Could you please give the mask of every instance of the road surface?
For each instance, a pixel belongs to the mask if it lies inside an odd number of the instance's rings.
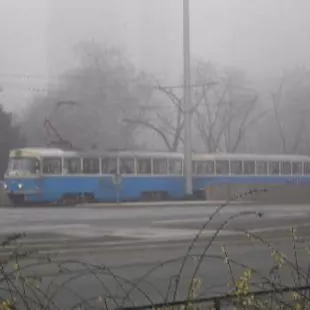
[[[166,298],[166,292],[173,289],[175,279],[188,246],[208,217],[214,213],[216,207],[208,206],[194,206],[187,205],[171,207],[165,206],[114,208],[8,208],[0,209],[0,235],[2,239],[13,233],[27,233],[27,237],[19,240],[18,245],[3,247],[0,251],[0,256],[5,257],[17,246],[23,251],[39,250],[21,263],[24,266],[36,261],[35,265],[22,270],[27,274],[40,274],[43,278],[42,287],[49,288],[50,295],[61,287],[55,297],[63,308],[71,306],[79,299],[94,297],[96,302],[101,302],[106,295],[124,295],[124,291],[128,291],[131,283],[139,280],[138,288],[131,293],[132,302],[139,303],[159,302]],[[298,227],[297,234],[304,239],[296,244],[300,263],[305,268],[308,264],[308,257],[306,251],[306,243],[310,234],[310,206],[302,205],[270,206],[248,205],[226,207],[209,223],[198,241],[184,267],[178,298],[185,298],[189,282],[201,254],[219,228],[224,225],[208,250],[196,277],[201,280],[202,285],[200,293],[206,295],[227,292],[228,268],[223,257],[222,245],[226,246],[229,258],[235,260],[233,271],[237,276],[242,268],[236,266],[241,263],[257,270],[268,278],[272,262],[271,251],[268,247],[269,241],[294,261],[290,228]],[[252,243],[244,231],[249,231],[256,235],[262,236],[265,242]],[[291,272],[287,270],[283,273],[283,281],[292,282]],[[74,275],[75,279],[66,284],[67,290],[62,284]],[[114,305],[122,305],[121,301],[115,300]],[[43,258],[48,256],[48,261]]]

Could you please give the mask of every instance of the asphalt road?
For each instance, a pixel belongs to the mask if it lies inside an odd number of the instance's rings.
[[[166,293],[173,290],[175,284],[174,280],[179,270],[184,256],[191,241],[208,217],[215,211],[215,207],[185,205],[176,207],[154,206],[146,208],[140,207],[114,208],[52,208],[0,209],[0,235],[3,240],[11,233],[27,233],[28,237],[20,239],[17,245],[11,245],[0,250],[0,257],[6,257],[12,249],[18,247],[20,251],[39,250],[21,263],[25,274],[39,274],[44,278],[40,288],[48,287],[49,297],[55,293],[55,298],[64,309],[70,307],[83,297],[84,301],[92,296],[97,303],[101,303],[105,296],[114,295],[114,307],[122,304],[121,299],[135,282],[140,282],[127,299],[126,304],[158,302],[166,298]],[[306,269],[309,262],[305,247],[310,236],[310,206],[290,205],[283,206],[235,205],[224,208],[209,224],[188,258],[183,270],[178,298],[182,298],[186,296],[190,279],[201,254],[208,244],[212,244],[204,257],[196,277],[201,280],[201,295],[212,295],[228,291],[227,282],[232,281],[229,277],[228,266],[223,255],[223,244],[227,249],[229,258],[235,261],[232,265],[234,275],[239,276],[242,268],[238,265],[243,264],[257,270],[263,277],[270,278],[269,272],[273,263],[269,242],[287,255],[288,259],[295,261],[290,227],[297,227],[297,234],[300,238],[296,244],[299,260],[299,264]],[[284,283],[291,284],[293,281],[291,269],[287,268],[281,271]],[[264,241],[258,241],[254,244],[242,230],[249,231],[262,237]],[[211,239],[222,224],[226,224],[212,243]],[[90,308],[90,304],[86,304],[86,308]],[[74,276],[74,281],[69,279]]]

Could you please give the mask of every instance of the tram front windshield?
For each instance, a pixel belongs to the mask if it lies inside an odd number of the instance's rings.
[[[22,175],[36,175],[40,173],[40,165],[38,159],[29,157],[14,157],[16,158],[11,158],[9,159],[8,168],[6,174],[8,176],[12,176],[17,175],[15,176]]]

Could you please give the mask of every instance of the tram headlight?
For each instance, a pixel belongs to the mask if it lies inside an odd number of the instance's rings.
[[[20,182],[18,185],[18,189],[22,189],[23,187],[23,186]]]

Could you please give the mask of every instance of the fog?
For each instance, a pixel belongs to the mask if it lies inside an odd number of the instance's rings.
[[[1,0],[0,5],[0,33],[2,41],[0,55],[0,80],[3,90],[0,100],[11,109],[24,104],[29,95],[33,93],[33,88],[44,88],[49,76],[54,77],[70,66],[74,61],[73,45],[79,41],[91,38],[98,41],[121,47],[137,66],[155,74],[166,81],[175,81],[182,72],[182,0],[176,0],[46,0]],[[247,71],[255,78],[266,78],[280,74],[283,69],[298,65],[309,65],[310,44],[308,38],[310,22],[308,15],[310,4],[308,0],[257,0],[253,1],[241,0],[191,0],[191,51],[193,56],[199,57],[229,66],[234,66]]]
[[[269,1],[223,0],[219,1],[205,0],[191,0],[191,48],[193,56],[198,56],[228,65],[236,66],[259,75],[278,73],[281,69],[297,64],[309,64],[308,57],[310,46],[307,36],[310,24],[307,13],[310,8],[310,3],[306,1]],[[122,46],[141,67],[159,74],[173,76],[180,73],[182,68],[182,1],[178,0],[117,0],[111,1],[93,0],[89,1],[81,0],[76,1],[70,0],[63,1],[52,0],[47,9],[49,14],[48,31],[48,51],[53,54],[48,57],[50,65],[54,66],[56,61],[60,68],[66,64],[72,54],[71,48],[76,41],[91,37],[97,40],[104,41]]]

